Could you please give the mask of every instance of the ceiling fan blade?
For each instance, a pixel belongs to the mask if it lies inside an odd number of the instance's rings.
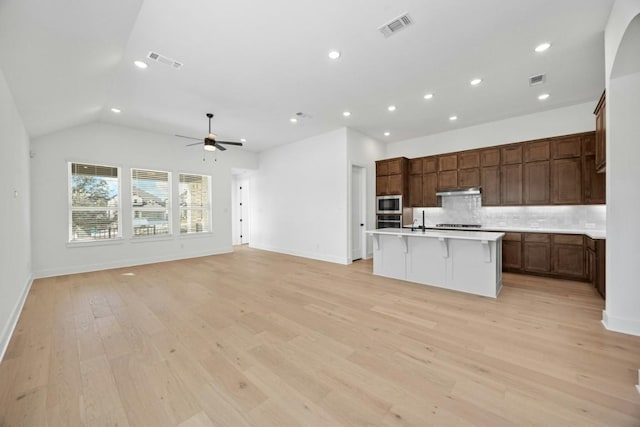
[[[197,141],[202,141],[202,138],[197,138],[188,136],[180,135],[177,134],[174,136],[188,139],[199,140]]]
[[[186,144],[186,146],[190,146],[201,145],[202,143],[202,141],[200,141],[200,142],[188,144]]]
[[[224,151],[227,149],[224,146],[220,145],[219,144],[217,140],[215,144],[214,144],[216,148],[220,150],[220,151]]]
[[[216,140],[216,142],[220,144],[224,144],[238,146],[243,146],[243,143],[239,142],[224,141],[220,141]]]

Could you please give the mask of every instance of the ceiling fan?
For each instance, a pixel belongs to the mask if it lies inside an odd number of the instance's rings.
[[[206,116],[209,120],[209,131],[208,135],[204,138],[204,149],[208,151],[214,151],[218,149],[224,152],[227,148],[220,144],[228,145],[243,146],[243,143],[239,142],[226,141],[222,141],[216,140],[217,136],[211,132],[211,121],[214,115],[211,113],[207,113]],[[203,138],[197,138],[188,136],[180,135],[174,135],[178,137],[196,140],[203,141]],[[197,142],[199,143],[187,144],[189,146],[197,145],[203,142]]]

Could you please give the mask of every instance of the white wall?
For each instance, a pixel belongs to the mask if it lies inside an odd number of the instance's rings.
[[[640,155],[640,70],[637,59],[640,48],[640,6],[639,0],[617,0],[612,10],[605,33],[605,53],[607,88],[607,273],[606,281],[607,289],[606,309],[603,315],[603,322],[608,329],[640,336],[640,288],[638,282],[640,275],[640,230],[637,226],[637,218],[640,211],[640,195],[638,188],[640,173],[638,162]]]
[[[300,141],[276,147],[260,153],[258,170],[251,178],[250,220],[251,234],[250,246],[262,249],[344,264],[348,263],[347,240],[347,132],[345,127]]]
[[[366,167],[366,220],[365,229],[376,229],[375,197],[376,197],[375,161],[386,157],[386,144],[362,134],[350,128],[347,128],[347,136],[348,182],[347,187],[349,191],[348,200],[351,200],[352,179],[351,172],[351,165]],[[373,253],[372,239],[369,235],[367,239],[367,258],[371,257]],[[351,212],[349,203],[349,208],[346,220],[348,227],[347,236],[351,236]],[[351,254],[351,239],[347,238],[348,253]]]
[[[30,198],[29,149],[29,139],[2,70],[0,68],[0,223],[4,227],[0,241],[0,361],[5,351],[31,282]]]
[[[597,99],[592,102],[492,122],[437,134],[420,137],[388,144],[387,153],[388,158],[403,156],[410,158],[504,144],[581,132],[591,131],[595,130],[595,119],[593,113]]]
[[[230,149],[224,152],[206,153],[199,146],[185,147],[185,141],[178,138],[101,123],[93,123],[34,139],[32,146],[35,156],[32,160],[32,208],[33,272],[38,277],[49,276],[214,254],[231,251],[231,167],[253,168],[257,167],[257,154],[245,151]],[[173,172],[173,195],[177,194],[177,173],[182,172],[212,175],[212,233],[193,236],[179,236],[179,227],[174,227],[174,237],[155,240],[130,240],[131,226],[130,210],[124,210],[122,222],[125,238],[117,244],[87,245],[68,244],[68,178],[67,165],[69,161],[121,166],[122,206],[130,206],[130,168],[156,169]],[[177,219],[178,207],[174,204],[172,212]]]

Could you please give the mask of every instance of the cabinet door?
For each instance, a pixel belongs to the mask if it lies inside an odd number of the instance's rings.
[[[552,160],[551,170],[552,196],[552,204],[582,204],[582,183],[581,162],[581,158],[565,158],[563,159]]]
[[[584,203],[587,204],[606,204],[606,192],[605,173],[597,173],[595,163],[595,155],[585,155],[582,160],[583,170],[583,181]]]
[[[420,175],[409,175],[409,207],[423,207],[423,177],[420,173]]]
[[[394,159],[387,160],[388,164],[388,174],[391,175],[400,174],[404,173],[404,169],[403,167],[405,159],[403,158],[398,158]]]
[[[482,206],[500,206],[501,195],[500,188],[501,188],[500,181],[500,166],[492,166],[490,167],[482,167],[481,169],[480,184],[482,188]]]
[[[403,195],[403,183],[402,181],[403,175],[388,175],[388,186],[387,190],[388,194],[393,195]]]
[[[560,244],[554,244],[553,249],[553,272],[560,275],[576,278],[584,278],[585,274],[585,252],[583,246]]]
[[[415,158],[417,159],[413,159],[409,160],[409,174],[422,174],[423,172],[423,158]]]
[[[490,149],[485,149],[480,152],[480,159],[482,167],[495,166],[499,166],[501,157],[500,154],[500,148],[492,148]]]
[[[551,273],[551,247],[550,243],[540,242],[529,242],[525,241],[524,246],[524,270],[529,272],[544,273]]]
[[[423,201],[424,207],[438,207],[438,199],[436,195],[438,182],[438,173],[426,173],[422,175],[423,180],[422,184],[423,192]]]
[[[522,248],[521,233],[505,233],[502,244],[502,265],[504,270],[517,272],[522,270]]]
[[[381,161],[376,161],[376,176],[385,176],[389,174],[388,167],[388,161],[386,160],[379,160]]]
[[[522,161],[522,144],[515,144],[502,148],[501,154],[502,158],[502,165],[521,163]]]
[[[441,190],[454,189],[458,187],[458,173],[457,169],[452,171],[446,171],[438,173],[438,189]]]
[[[423,173],[434,173],[438,171],[438,158],[435,156],[432,156],[428,157],[424,157],[423,159],[423,163],[422,167]]]
[[[597,171],[604,171],[606,164],[606,103],[605,94],[603,93],[600,101],[596,110],[596,139],[595,143],[596,167]]]
[[[597,285],[596,280],[597,274],[596,253],[594,250],[588,249],[586,252],[586,265],[587,279],[594,287]]]
[[[596,240],[596,288],[602,297],[606,299],[606,266],[605,262],[606,250],[606,240]]]
[[[552,149],[552,159],[559,159],[577,157],[581,156],[581,148],[582,144],[580,135],[574,135],[572,136],[553,138],[551,147]]]
[[[549,161],[537,161],[537,162],[524,163],[524,187],[523,192],[524,200],[524,204],[529,205],[548,205],[550,200],[550,170]]]
[[[478,168],[480,165],[480,152],[476,150],[472,151],[469,151],[458,153],[458,169],[465,169]]]
[[[479,168],[475,168],[471,169],[462,169],[458,171],[458,186],[461,188],[477,187],[480,185]]]
[[[522,168],[522,164],[510,164],[508,165],[503,165],[501,169],[501,195],[502,205],[522,205],[522,189],[523,183]]]
[[[381,196],[388,195],[388,185],[389,177],[387,176],[377,176],[376,179],[376,194],[377,196]]]
[[[536,161],[549,160],[550,156],[550,145],[549,140],[542,140],[540,141],[536,141],[528,142],[524,144],[524,162],[532,162]]]
[[[458,169],[458,158],[456,153],[445,155],[439,156],[438,161],[439,171],[450,171]]]

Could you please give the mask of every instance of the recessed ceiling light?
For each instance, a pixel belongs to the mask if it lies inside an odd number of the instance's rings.
[[[111,108],[111,110],[113,113],[117,113],[116,114],[121,112],[121,110],[117,108],[113,107],[115,108]]]
[[[546,42],[536,46],[535,51],[536,52],[540,53],[545,51],[551,47],[551,44],[547,42]]]
[[[545,93],[538,96],[539,101],[540,100],[544,100],[548,99],[550,95],[547,93]]]
[[[344,111],[343,114],[344,117],[349,117],[351,114],[352,113],[348,111]]]
[[[451,121],[455,121],[459,118],[455,115],[453,115],[449,117],[449,120]]]
[[[297,123],[297,119],[295,118],[290,118],[290,122],[293,123]]]
[[[390,132],[384,132],[384,136],[390,136]]]
[[[470,83],[472,86],[476,86],[480,84],[482,81],[483,80],[479,78],[475,78],[471,80]]]
[[[428,100],[433,98],[434,94],[433,96],[433,93],[428,93],[424,95],[424,99]]]
[[[387,107],[388,111],[392,112],[396,110],[396,106],[395,105],[391,105]]]
[[[241,138],[240,141],[241,142],[245,143],[247,140],[245,138]]]
[[[336,50],[333,50],[329,52],[328,57],[333,60],[337,60],[341,56],[341,52]]]
[[[144,62],[139,60],[135,60],[137,61],[134,61],[134,65],[139,68],[142,69],[146,69],[148,66],[149,65]]]

